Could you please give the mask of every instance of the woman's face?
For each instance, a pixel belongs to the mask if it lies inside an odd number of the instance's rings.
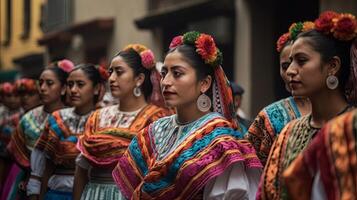
[[[290,57],[291,63],[287,70],[287,74],[289,82],[289,87],[291,88],[291,92],[293,96],[301,96],[310,97],[317,94],[323,90],[327,89],[326,84],[326,79],[328,75],[328,67],[323,64],[320,53],[314,50],[306,38],[298,38],[292,46]]]
[[[40,96],[38,92],[36,91],[29,91],[22,93],[20,96],[22,107],[23,107],[25,111],[27,111],[31,109],[36,107],[36,106],[40,105]]]
[[[287,73],[286,74],[288,68],[290,64],[290,59],[289,57],[291,50],[292,45],[286,45],[282,50],[280,54],[280,74],[285,84],[285,87],[289,93],[290,91],[291,93],[291,89],[289,87],[289,82],[288,78]]]
[[[3,95],[3,101],[4,105],[10,109],[11,110],[17,109],[21,107],[20,96],[18,94],[14,93],[10,94],[7,94]]]
[[[133,70],[124,60],[121,56],[117,56],[112,60],[111,65],[109,69],[109,75],[110,73],[109,81],[111,92],[113,97],[121,99],[126,97],[129,95],[134,96],[133,93],[134,88],[141,85],[143,82],[143,80],[139,80],[139,76],[136,77]]]
[[[60,81],[54,72],[50,70],[44,70],[41,75],[39,81],[39,92],[41,100],[44,105],[49,105],[56,102],[61,101],[61,96],[62,90],[66,89],[64,88],[63,88]]]
[[[90,109],[94,104],[94,93],[99,91],[95,91],[95,87],[93,86],[93,82],[90,80],[83,70],[79,69],[78,70],[72,71],[69,75],[67,79],[67,89],[71,105],[77,108],[84,109],[86,110],[86,108]]]
[[[185,60],[181,53],[175,51],[168,54],[164,60],[164,64],[161,70],[161,84],[162,92],[166,105],[170,107],[174,107],[178,108],[183,107],[189,107],[196,103],[197,99],[201,93],[201,85],[199,81],[197,81],[196,72],[194,68]]]

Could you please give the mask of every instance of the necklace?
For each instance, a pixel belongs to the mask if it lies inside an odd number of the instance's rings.
[[[311,120],[312,122],[312,114],[310,114],[308,119],[308,123],[311,128],[316,129],[320,129],[323,127],[319,127],[313,126]],[[350,109],[351,107],[351,105],[347,105],[345,108],[335,115],[338,116],[344,113]]]

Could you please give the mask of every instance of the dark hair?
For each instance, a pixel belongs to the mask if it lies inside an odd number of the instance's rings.
[[[121,51],[115,55],[115,57],[119,56],[133,69],[135,77],[136,76],[137,76],[141,73],[145,75],[145,78],[143,83],[141,87],[141,91],[142,91],[146,100],[148,100],[152,93],[152,90],[153,86],[150,77],[151,71],[143,66],[142,63],[141,57],[134,49],[130,48],[129,49]]]
[[[59,81],[60,81],[62,87],[63,86],[66,84],[66,81],[68,77],[69,73],[66,72],[57,66],[50,66],[46,68],[45,67],[44,71],[47,70],[49,70],[53,72],[56,76]]]
[[[323,62],[327,63],[335,56],[339,57],[341,61],[341,67],[337,74],[339,80],[340,88],[344,90],[350,74],[350,52],[351,42],[341,41],[336,39],[331,36],[325,35],[322,33],[315,30],[300,33],[297,38],[306,38],[306,41],[311,45],[313,49],[321,54],[321,58]]]
[[[293,40],[289,40],[285,43],[284,44],[282,47],[280,52],[279,53],[279,57],[280,57],[285,48],[292,45],[293,44]]]
[[[57,64],[58,63],[54,63],[46,67],[43,71],[48,70],[53,72],[58,80],[60,81],[61,87],[63,87],[67,84],[66,83],[69,73],[60,68]],[[66,103],[66,93],[65,95],[61,95],[61,101],[64,103]]]
[[[214,71],[213,67],[205,63],[204,61],[199,54],[198,54],[193,46],[184,44],[185,45],[180,45],[176,47],[169,50],[167,54],[169,54],[177,51],[177,52],[181,53],[181,54],[188,63],[195,69],[196,73],[196,77],[198,81],[202,80],[208,76],[209,74],[212,78],[212,83],[209,89],[206,93],[210,98],[212,95],[212,87],[214,79]]]
[[[98,84],[105,83],[106,80],[101,76],[99,69],[99,67],[97,67],[93,64],[87,63],[89,64],[80,64],[75,67],[69,74],[70,74],[75,71],[80,70],[82,70],[89,80],[92,82],[93,86],[94,87],[98,85]],[[94,95],[94,102],[96,103],[98,102],[99,94],[95,94],[97,95]]]

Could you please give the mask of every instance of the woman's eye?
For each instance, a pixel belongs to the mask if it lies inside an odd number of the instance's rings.
[[[109,74],[112,74],[113,73],[113,69],[111,67],[108,71]]]
[[[287,70],[290,64],[290,62],[285,62],[281,64],[281,68],[285,71]]]
[[[176,78],[181,76],[183,74],[180,72],[174,71],[173,74],[175,78],[176,76]]]
[[[162,71],[160,73],[161,77],[165,77],[167,73],[168,72]]]

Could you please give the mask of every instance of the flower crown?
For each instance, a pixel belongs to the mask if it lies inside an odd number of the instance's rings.
[[[305,32],[314,29],[315,25],[314,23],[310,21],[305,21],[307,22],[299,22],[291,24],[289,28],[289,32],[285,33],[281,36],[279,38],[277,42],[277,51],[280,52],[286,44],[287,42],[296,40],[297,36],[302,32]]]
[[[37,81],[33,79],[24,78],[17,80],[15,83],[15,87],[18,92],[30,92],[37,91]]]
[[[169,48],[172,49],[176,47],[184,44],[194,46],[196,50],[196,51],[201,57],[205,63],[213,67],[214,67],[218,66],[222,64],[223,56],[220,50],[217,48],[213,38],[209,35],[208,34],[200,33],[196,31],[190,31],[192,32],[188,32],[181,36],[177,36],[173,38],[170,44]]]
[[[341,13],[341,14],[331,11],[326,11],[322,13],[321,13],[318,19],[315,20],[315,29],[318,31],[323,33],[327,35],[331,35],[332,36],[338,40],[345,41],[349,41],[357,37],[357,21],[354,15],[347,13]]]
[[[128,44],[124,49],[124,51],[131,49],[132,49],[140,55],[142,64],[145,68],[150,70],[155,67],[155,60],[154,53],[149,49],[145,46],[140,44]]]
[[[0,93],[3,94],[11,94],[16,92],[16,90],[14,84],[13,84],[9,82],[4,82],[6,83],[2,83],[0,89]]]

